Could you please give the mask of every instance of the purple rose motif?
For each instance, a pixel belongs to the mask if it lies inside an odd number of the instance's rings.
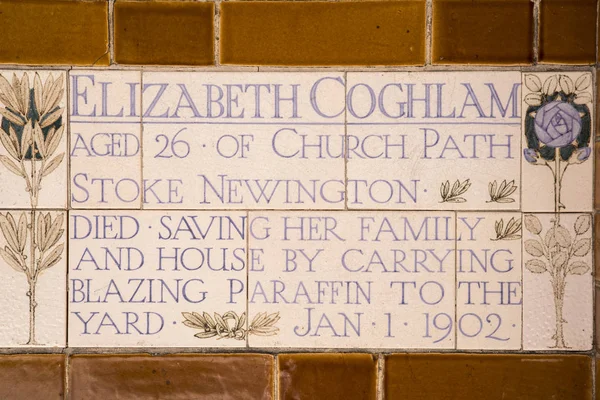
[[[588,147],[584,147],[586,148],[582,148],[577,152],[577,156],[578,160],[582,162],[588,159],[591,153],[591,149]]]
[[[524,150],[524,157],[528,162],[532,163],[536,163],[539,156],[539,155],[536,151],[532,149],[527,148],[525,149]]]
[[[580,133],[582,125],[581,117],[576,109],[571,105],[565,102],[553,101],[540,108],[537,112],[535,118],[535,132],[539,140],[544,144],[551,147],[561,148],[573,142]]]

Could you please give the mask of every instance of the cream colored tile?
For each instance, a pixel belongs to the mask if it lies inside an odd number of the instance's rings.
[[[0,347],[20,347],[25,346],[38,347],[64,347],[66,343],[66,303],[65,299],[66,287],[66,212],[34,212],[30,210],[1,210],[0,215],[0,266],[2,279],[0,279],[0,306],[3,311],[0,315]]]
[[[72,208],[141,208],[141,202],[141,71],[84,71],[78,70],[70,72],[71,138],[70,160],[71,164],[71,187],[70,200]]]
[[[520,159],[521,155],[520,112],[520,74],[516,72],[486,72],[368,73],[349,73],[347,88],[348,154],[348,208],[473,210],[520,209]],[[493,192],[489,190],[495,184]]]
[[[337,348],[454,348],[455,282],[454,232],[455,222],[452,212],[419,213],[339,212],[251,212],[249,222],[249,343],[250,347]]]
[[[522,315],[521,226],[521,214],[512,212],[470,212],[457,215],[457,349],[509,349],[516,350],[521,349]]]
[[[560,215],[550,214],[524,214],[523,221],[524,232],[523,253],[523,330],[524,350],[590,350],[592,345],[593,321],[593,291],[591,238],[592,234],[591,214],[581,214],[561,213]]]
[[[523,129],[524,133],[523,148],[523,210],[531,212],[588,211],[593,210],[593,176],[594,152],[589,141],[594,137],[593,126],[594,117],[592,76],[590,72],[523,73]]]
[[[245,347],[246,278],[245,255],[246,214],[242,212],[224,212],[106,211],[75,211],[70,214],[69,289],[69,345],[75,347],[129,347],[133,346],[198,347]]]
[[[67,125],[65,109],[66,105],[65,93],[66,92],[65,71],[13,71],[1,70],[0,75],[0,109],[2,114],[0,124],[0,194],[0,207],[9,208],[65,208],[67,196],[66,178],[67,172]],[[36,154],[32,156],[32,139],[35,143]]]
[[[144,132],[144,208],[198,208],[225,209],[230,208],[265,209],[342,209],[344,205],[344,84],[342,73],[171,73],[149,72],[143,74]]]

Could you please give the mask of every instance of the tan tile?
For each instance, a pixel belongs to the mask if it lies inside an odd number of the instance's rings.
[[[82,210],[70,212],[69,264],[69,347],[133,347],[142,346],[187,347],[245,347],[247,334],[245,321],[246,301],[245,234],[246,212],[206,212]]]
[[[521,346],[522,317],[521,218],[521,213],[499,212],[466,212],[457,214],[457,349],[508,349],[519,350]]]
[[[455,217],[451,212],[304,212],[249,212],[249,276],[248,291],[250,323],[249,347],[350,348],[454,348],[455,282]],[[268,323],[254,322],[254,315],[268,314]],[[263,335],[261,330],[253,331],[254,325],[267,325],[269,335]]]
[[[70,176],[71,188],[69,201],[72,208],[140,208],[143,188],[141,180],[141,71],[103,71],[77,70],[70,73],[70,103],[71,107],[70,124]]]
[[[144,192],[144,208],[238,208],[312,209],[316,208],[339,209],[344,208],[344,82],[342,73],[275,73],[263,74],[241,73],[186,73],[144,72],[144,155],[144,179],[151,183],[160,180],[152,189]],[[172,179],[172,192],[166,187]]]
[[[520,200],[520,150],[519,96],[520,74],[516,72],[443,72],[349,73],[347,87],[347,130],[349,146],[347,167],[348,185],[348,208],[353,209],[436,209],[459,210],[480,209],[518,209]],[[504,202],[492,200],[488,187],[496,182],[498,187],[505,181],[518,188]],[[495,93],[502,106],[492,100]]]

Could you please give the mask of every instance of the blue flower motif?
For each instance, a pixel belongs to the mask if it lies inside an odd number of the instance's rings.
[[[532,163],[536,163],[539,156],[539,155],[536,150],[531,149],[527,148],[523,150],[524,156],[524,157],[528,162]]]
[[[560,101],[554,101],[545,105],[538,110],[535,119],[535,132],[539,140],[546,145],[556,148],[561,148],[568,145],[576,139],[580,132],[582,127],[582,121],[578,111],[573,106],[568,103]]]

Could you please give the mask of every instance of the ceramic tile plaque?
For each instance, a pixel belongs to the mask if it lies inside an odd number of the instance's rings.
[[[442,349],[447,350],[590,350],[592,343],[593,120],[592,74],[588,71],[528,73],[518,71],[414,72],[223,73],[92,69],[64,71],[0,71],[0,267],[0,346],[101,347]]]

